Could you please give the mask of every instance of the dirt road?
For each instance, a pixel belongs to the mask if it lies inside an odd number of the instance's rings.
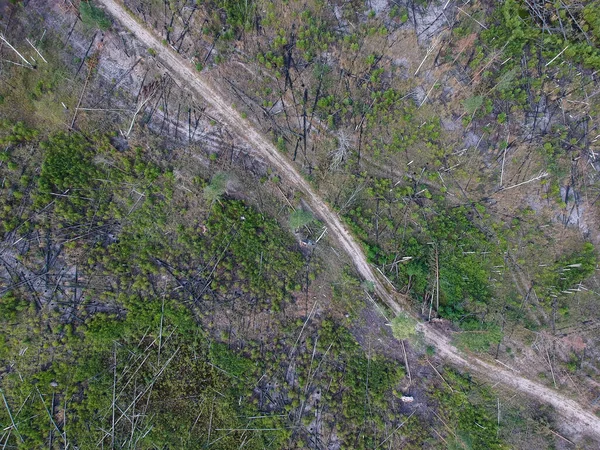
[[[403,296],[392,290],[391,286],[373,270],[361,248],[344,226],[335,212],[327,205],[293,166],[280,154],[272,143],[261,135],[258,131],[233,108],[228,100],[221,97],[184,58],[162,43],[158,37],[138,22],[119,4],[114,0],[99,0],[114,17],[134,34],[136,38],[155,51],[157,59],[170,71],[170,75],[177,79],[208,103],[222,122],[227,125],[233,133],[245,140],[275,168],[287,183],[304,193],[306,202],[310,205],[314,212],[326,225],[330,234],[351,258],[361,277],[374,283],[376,293],[396,314],[402,311],[401,304],[407,302]],[[545,403],[552,405],[564,418],[568,424],[565,428],[572,435],[587,435],[600,441],[600,419],[577,403],[542,385],[520,376],[498,364],[487,362],[474,356],[461,354],[449,341],[448,337],[429,325],[422,324],[420,327],[426,338],[436,346],[437,353],[449,363],[493,382],[497,382]]]

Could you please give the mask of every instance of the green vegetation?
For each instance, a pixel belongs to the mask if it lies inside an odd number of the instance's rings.
[[[507,448],[498,437],[499,429],[495,412],[492,406],[494,398],[489,390],[485,388],[475,389],[471,381],[467,376],[463,376],[454,371],[446,371],[443,376],[449,383],[431,393],[440,403],[440,410],[445,424],[453,430],[452,436],[448,444],[448,448],[481,450],[494,449],[498,450]]]
[[[463,330],[459,334],[455,336],[454,341],[458,348],[479,352],[486,352],[495,348],[502,341],[502,332],[497,325],[488,323],[483,324],[472,321],[468,321],[462,326]]]
[[[243,29],[251,25],[254,18],[255,8],[254,2],[251,0],[240,1],[232,0],[218,0],[217,5],[225,11],[227,23],[234,28],[239,28]]]
[[[76,223],[86,216],[91,219],[95,216],[101,217],[104,212],[109,205],[109,199],[105,190],[100,189],[100,183],[95,181],[104,174],[92,161],[94,154],[88,142],[83,136],[59,133],[50,137],[47,141],[41,143],[40,148],[45,151],[45,156],[38,182],[38,191],[35,197],[35,206],[41,208],[52,202],[57,216],[69,223]]]
[[[586,25],[585,26],[584,31],[589,31],[595,39],[596,44],[600,43],[600,3],[596,0],[588,3],[583,9],[581,13]]]
[[[597,256],[594,246],[590,243],[585,243],[581,249],[570,255],[566,255],[544,270],[536,281],[548,291],[542,291],[541,295],[547,300],[558,294],[564,293],[572,289],[576,289],[578,285],[588,278],[596,269],[598,263]]]
[[[566,5],[557,2],[541,17],[537,11],[531,11],[521,4],[514,0],[505,0],[500,7],[495,10],[495,16],[491,27],[481,34],[483,39],[496,42],[495,46],[507,45],[504,51],[506,55],[517,55],[526,49],[535,48],[535,41],[542,40],[544,48],[542,54],[549,60],[555,56],[566,46],[570,47],[565,51],[565,56],[573,61],[595,69],[600,68],[600,50],[586,39],[586,34],[579,24],[582,19],[590,26],[593,36],[597,31],[597,3],[592,2],[578,11],[577,15],[573,14]],[[544,33],[544,27],[540,27],[541,24],[556,27],[556,31]],[[511,69],[512,64],[501,73]]]
[[[203,192],[205,199],[211,203],[211,204],[218,200],[226,193],[227,189],[228,177],[226,173],[220,172],[212,176],[210,184],[205,187]]]
[[[14,282],[14,290],[5,291],[0,302],[4,327],[11,323],[11,333],[3,337],[1,348],[2,367],[11,367],[3,378],[2,389],[10,409],[0,412],[0,422],[8,421],[7,410],[19,424],[5,441],[21,448],[43,448],[48,441],[88,449],[102,442],[120,447],[133,439],[138,447],[174,445],[178,448],[195,448],[199,440],[205,440],[208,428],[224,448],[239,447],[239,435],[223,432],[228,429],[242,429],[248,424],[235,417],[260,415],[251,401],[236,412],[237,392],[222,374],[223,370],[238,378],[255,364],[233,354],[221,343],[210,344],[211,337],[200,326],[186,303],[193,305],[218,297],[222,301],[242,295],[275,305],[288,299],[289,291],[301,288],[294,281],[302,266],[300,254],[285,247],[293,241],[273,222],[240,203],[226,199],[214,206],[206,220],[206,236],[180,224],[177,235],[165,240],[165,235],[181,218],[173,199],[173,180],[169,170],[140,160],[141,152],[119,153],[103,138],[85,139],[81,134],[56,133],[38,145],[43,162],[36,189],[30,194],[39,209],[47,211],[43,220],[33,214],[29,220],[51,240],[61,240],[72,260],[78,261],[80,279],[99,271],[122,287],[101,284],[74,303],[71,318],[65,318],[63,309],[33,302],[21,283]],[[6,137],[16,154],[37,134],[17,123]],[[265,432],[252,437],[245,445],[262,449],[265,445],[284,446],[287,433]],[[157,296],[154,291],[165,275],[186,288],[176,297]],[[118,241],[102,240],[105,230],[115,230],[117,217],[121,228]],[[135,185],[140,193],[135,202],[124,187]],[[286,430],[266,419],[254,426]],[[63,419],[48,417],[47,411],[51,406]],[[79,229],[81,223],[90,222],[91,234]],[[143,410],[142,418],[132,420],[133,411]],[[34,263],[35,254],[23,255]],[[93,312],[100,304],[102,312]],[[23,341],[27,348],[21,355]]]
[[[475,313],[490,300],[492,291],[488,279],[488,273],[501,257],[501,248],[493,245],[482,230],[473,223],[473,210],[465,206],[448,208],[444,215],[435,214],[435,210],[445,207],[428,200],[428,207],[422,210],[420,215],[413,214],[411,218],[418,226],[408,228],[401,234],[390,236],[389,231],[398,227],[397,223],[402,221],[414,208],[410,204],[396,214],[389,209],[396,199],[412,194],[415,189],[399,186],[390,190],[391,180],[383,179],[375,181],[373,188],[366,189],[363,194],[365,205],[375,205],[376,209],[358,206],[349,213],[354,228],[367,243],[368,253],[373,262],[384,266],[392,263],[399,253],[411,258],[394,268],[387,275],[399,285],[409,285],[414,296],[418,298],[428,289],[439,289],[439,314],[454,320],[458,320]],[[391,212],[378,224],[366,219],[373,214],[377,214],[377,210]],[[436,270],[440,273],[437,280],[434,275]]]
[[[84,0],[80,3],[79,10],[82,22],[89,27],[98,28],[102,30],[108,30],[112,24],[110,19],[106,15],[103,10],[95,6],[88,0]]]
[[[294,231],[299,229],[312,223],[315,219],[312,213],[309,211],[301,209],[297,209],[290,214],[289,221],[290,228]]]
[[[395,338],[399,340],[410,340],[414,339],[417,335],[416,326],[417,325],[416,321],[407,315],[398,315],[392,320],[391,324],[392,332]]]

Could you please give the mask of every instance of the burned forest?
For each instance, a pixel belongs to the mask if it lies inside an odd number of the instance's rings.
[[[600,439],[600,0],[302,0],[0,0],[0,448],[5,449],[518,449],[597,449]]]

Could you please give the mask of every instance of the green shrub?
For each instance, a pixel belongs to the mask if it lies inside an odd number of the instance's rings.
[[[290,214],[289,221],[290,227],[292,230],[296,230],[305,226],[309,224],[315,220],[313,214],[309,211],[298,209]]]
[[[211,179],[210,184],[205,187],[203,191],[203,194],[206,200],[212,203],[219,200],[226,192],[227,188],[228,178],[227,174],[223,172],[217,172]]]
[[[88,26],[101,29],[102,30],[108,30],[112,24],[110,20],[106,15],[103,10],[93,5],[89,2],[81,2],[79,7],[82,22]]]
[[[597,42],[600,42],[600,1],[596,0],[586,5],[582,12],[583,17],[586,23],[589,28],[590,33],[593,35]]]
[[[416,327],[417,323],[414,319],[409,316],[405,314],[401,314],[394,318],[391,323],[392,333],[396,339],[401,340],[409,340],[413,338],[417,335]]]

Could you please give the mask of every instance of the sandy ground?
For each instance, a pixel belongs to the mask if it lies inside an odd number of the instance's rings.
[[[186,61],[170,48],[162,44],[155,35],[139,23],[114,0],[99,0],[109,12],[139,40],[156,51],[156,58],[162,63],[169,74],[202,98],[213,108],[219,119],[230,128],[232,132],[243,139],[274,167],[288,184],[304,193],[306,201],[328,228],[328,232],[351,258],[358,272],[364,279],[373,281],[376,294],[397,314],[403,311],[401,304],[406,302],[406,298],[396,292],[373,270],[361,248],[341,222],[337,214],[317,195],[309,184],[277,150],[274,145],[253,128],[250,122],[242,118],[238,112]],[[564,431],[573,437],[586,435],[600,441],[600,418],[584,408],[578,403],[543,385],[530,380],[492,361],[488,362],[476,356],[461,354],[449,341],[448,336],[423,323],[420,327],[425,336],[437,349],[437,353],[449,363],[477,375],[494,383],[501,383],[507,387],[524,393],[542,402],[552,405],[565,418]]]

